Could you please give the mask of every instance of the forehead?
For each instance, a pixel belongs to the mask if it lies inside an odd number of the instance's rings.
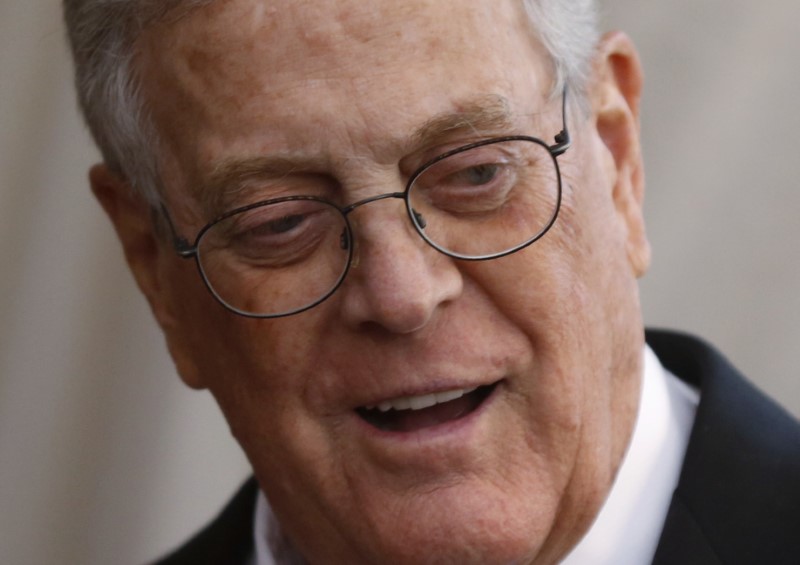
[[[435,117],[480,105],[481,101],[510,100],[524,106],[513,111],[535,111],[548,87],[549,74],[518,0],[435,1],[413,0],[322,0],[312,1],[228,0],[197,8],[175,21],[168,20],[149,29],[141,38],[139,63],[144,92],[169,158],[181,164],[183,176],[202,176],[225,159],[244,153],[313,153],[335,158],[336,150],[380,161],[396,159],[401,138],[405,142]]]

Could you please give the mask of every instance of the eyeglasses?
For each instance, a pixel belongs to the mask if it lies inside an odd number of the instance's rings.
[[[341,208],[327,199],[298,194],[258,202],[223,213],[200,230],[193,245],[177,235],[166,209],[162,209],[173,234],[175,249],[182,258],[194,258],[204,282],[214,297],[229,310],[245,317],[272,318],[294,315],[316,306],[332,295],[344,281],[353,261],[354,236],[348,215],[360,206],[385,199],[403,199],[410,223],[422,239],[438,251],[457,260],[480,261],[502,257],[523,249],[541,238],[555,222],[561,204],[562,183],[557,158],[572,145],[566,123],[566,89],[562,99],[562,129],[552,145],[530,136],[510,136],[487,139],[453,149],[428,161],[411,175],[404,190],[370,197]]]

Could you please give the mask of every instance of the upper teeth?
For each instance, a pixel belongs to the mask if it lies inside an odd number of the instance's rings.
[[[366,406],[367,410],[376,408],[382,412],[386,412],[391,409],[398,410],[418,410],[430,407],[440,403],[448,402],[456,399],[477,389],[473,386],[472,388],[460,389],[415,396],[410,396],[398,398],[382,402],[377,405]]]

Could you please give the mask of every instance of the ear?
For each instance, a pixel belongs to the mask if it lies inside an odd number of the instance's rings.
[[[599,45],[595,60],[594,73],[590,96],[597,132],[612,158],[615,178],[613,197],[616,209],[627,230],[627,255],[635,276],[640,277],[646,272],[650,262],[650,248],[645,229],[643,214],[644,182],[644,172],[639,133],[639,107],[643,78],[639,58],[632,41],[623,33],[613,32],[604,36]]]
[[[164,332],[169,350],[178,371],[185,383],[194,388],[203,388],[196,366],[191,355],[186,333],[181,331],[180,317],[175,310],[175,301],[170,299],[173,290],[167,280],[176,257],[166,238],[159,234],[153,216],[152,206],[133,192],[129,184],[102,164],[92,167],[89,174],[92,191],[111,221],[122,245],[126,260],[139,288],[145,296],[157,321]]]

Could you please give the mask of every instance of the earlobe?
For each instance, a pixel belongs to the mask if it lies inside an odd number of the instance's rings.
[[[643,218],[644,172],[639,133],[639,108],[643,79],[640,62],[634,45],[626,35],[618,32],[612,32],[603,37],[598,48],[590,97],[598,135],[612,160],[613,198],[617,212],[627,231],[627,254],[634,276],[641,277],[647,271],[650,261],[650,249]]]

